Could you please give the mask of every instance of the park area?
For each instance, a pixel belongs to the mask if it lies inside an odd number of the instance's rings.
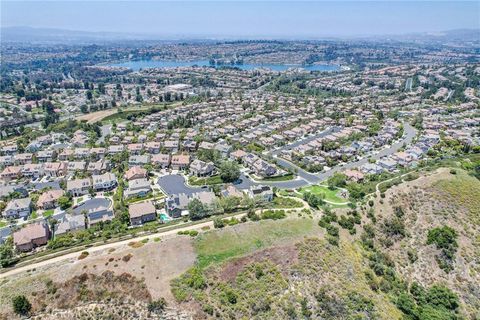
[[[302,195],[306,193],[311,193],[322,197],[324,201],[330,204],[335,205],[345,205],[349,203],[349,201],[341,196],[342,191],[347,192],[346,190],[337,188],[333,190],[326,186],[318,185],[313,185],[307,187],[301,188],[297,191],[302,194]]]

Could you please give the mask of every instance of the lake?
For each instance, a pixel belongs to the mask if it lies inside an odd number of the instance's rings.
[[[136,71],[148,68],[164,68],[198,66],[211,66],[208,60],[180,61],[147,60],[139,60],[137,61],[129,61],[112,64],[108,64],[111,66],[118,67],[126,67]],[[244,64],[242,65],[235,65],[233,66],[243,70],[252,70],[256,68],[267,68],[276,71],[284,71],[290,68],[294,68],[299,67],[309,71],[336,71],[340,70],[340,66],[336,65],[310,65],[306,66],[296,65],[268,64]],[[232,65],[224,65],[228,67]]]

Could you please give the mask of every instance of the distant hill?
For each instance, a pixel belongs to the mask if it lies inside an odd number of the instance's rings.
[[[4,27],[0,29],[0,40],[6,42],[41,43],[97,43],[108,42],[129,41],[136,40],[140,41],[151,40],[182,41],[229,40],[244,40],[248,38],[244,37],[232,37],[225,35],[196,35],[150,34],[82,31],[48,28],[38,28],[22,26],[16,26],[14,27]],[[340,40],[344,39],[355,40],[366,40],[383,41],[387,40],[417,42],[433,42],[438,43],[459,42],[477,43],[480,42],[480,29],[459,29],[439,32],[423,32],[407,34],[391,35],[386,35],[337,37],[331,37],[323,36],[315,37],[315,40]],[[290,40],[310,40],[289,37]],[[270,36],[264,39],[272,39]],[[282,39],[280,36],[275,38]]]
[[[147,40],[153,37],[149,36],[137,34],[131,34],[107,32],[98,32],[78,31],[61,29],[45,28],[21,27],[5,27],[1,29],[1,41],[8,42],[22,42],[43,43],[47,42],[54,43],[91,43],[128,40]]]

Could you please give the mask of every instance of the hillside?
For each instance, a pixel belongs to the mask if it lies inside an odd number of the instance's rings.
[[[21,277],[3,279],[0,285],[0,302],[3,318],[13,318],[10,301],[14,293],[26,294],[38,319],[69,319],[74,315],[79,318],[99,317],[103,319],[176,319],[180,318],[265,319],[477,319],[480,308],[479,274],[480,242],[480,182],[461,170],[439,169],[417,179],[392,187],[354,210],[347,208],[324,212],[296,212],[281,220],[252,221],[201,233],[197,237],[179,236],[166,240],[141,243],[103,252],[78,260],[30,271]],[[153,306],[164,298],[168,306],[152,311]]]

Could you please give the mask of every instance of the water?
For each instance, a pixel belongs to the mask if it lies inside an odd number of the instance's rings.
[[[148,68],[164,68],[198,66],[211,66],[208,60],[180,61],[145,60],[140,60],[136,61],[130,61],[112,64],[109,66],[120,67],[126,67],[136,71]],[[340,66],[336,65],[311,65],[307,66],[295,65],[269,64],[244,64],[242,65],[223,65],[228,66],[237,67],[243,70],[252,70],[256,68],[267,68],[276,71],[284,71],[290,68],[302,68],[308,71],[336,71],[340,70]]]

